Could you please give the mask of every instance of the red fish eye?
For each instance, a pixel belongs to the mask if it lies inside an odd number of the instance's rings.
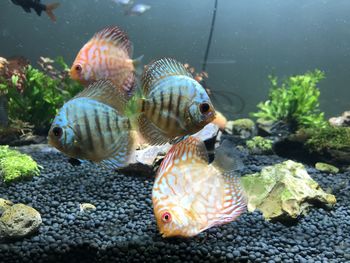
[[[162,220],[164,223],[168,223],[171,222],[172,218],[170,213],[169,212],[165,212],[162,216]]]
[[[52,132],[56,138],[57,137],[60,138],[61,137],[63,132],[61,128],[59,127],[54,127],[52,131]]]
[[[207,103],[202,103],[199,105],[199,109],[202,114],[203,114],[207,113],[210,109],[210,105]]]
[[[75,64],[75,70],[79,72],[83,71],[82,70],[82,69],[81,65],[77,64],[76,66]]]

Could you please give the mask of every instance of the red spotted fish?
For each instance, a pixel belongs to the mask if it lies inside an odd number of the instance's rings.
[[[174,236],[189,237],[194,236],[209,228],[231,222],[246,210],[246,202],[244,198],[238,177],[231,171],[224,171],[214,165],[208,163],[208,159],[206,150],[204,143],[194,137],[191,136],[186,139],[174,145],[167,154],[160,167],[155,180],[152,193],[152,197],[154,212],[159,230],[163,237],[170,237]]]
[[[142,72],[141,60],[142,56],[134,60],[131,59],[132,53],[132,44],[129,40],[127,35],[118,26],[111,26],[103,29],[95,34],[80,50],[71,68],[70,73],[72,78],[81,82],[82,84],[87,85],[97,80],[106,79],[110,79],[118,89],[129,96],[132,94],[135,84],[135,73]]]
[[[49,143],[65,154],[75,159],[86,160],[98,163],[111,168],[119,168],[127,165],[134,151],[134,135],[131,129],[129,119],[121,115],[117,109],[119,105],[117,98],[117,91],[111,82],[107,80],[101,80],[92,84],[65,104],[59,111],[53,122],[48,135]]]
[[[144,72],[141,80],[142,94],[142,98],[138,103],[138,112],[137,126],[142,136],[151,144],[162,144],[197,132],[214,119],[215,115],[215,110],[206,91],[192,76],[183,65],[174,59],[164,58],[149,64]]]

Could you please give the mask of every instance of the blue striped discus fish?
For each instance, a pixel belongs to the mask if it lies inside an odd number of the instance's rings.
[[[193,134],[197,132],[214,119],[215,115],[215,110],[206,91],[192,76],[182,64],[173,59],[165,58],[156,61],[148,65],[142,77],[142,86],[143,98],[140,104],[140,114],[138,118],[138,124],[140,132],[147,141],[151,144],[163,144],[177,137]]]
[[[152,197],[154,212],[158,227],[163,237],[169,237],[176,236],[189,237],[194,236],[209,228],[234,221],[246,208],[246,202],[240,185],[239,178],[235,175],[233,171],[223,171],[214,165],[208,163],[208,159],[206,149],[203,142],[191,136],[186,139],[174,145],[167,154],[161,164],[155,180],[152,192]]]
[[[117,168],[127,165],[131,155],[133,153],[134,139],[131,129],[129,119],[119,114],[115,105],[119,105],[116,90],[112,82],[103,80],[92,84],[71,100],[64,104],[55,118],[49,131],[48,139],[50,144],[69,156],[78,159],[87,160],[98,163],[108,167]]]

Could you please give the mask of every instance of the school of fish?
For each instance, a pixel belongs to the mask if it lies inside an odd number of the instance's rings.
[[[79,160],[97,163],[110,169],[117,169],[127,166],[133,158],[137,144],[137,137],[140,136],[152,146],[170,142],[174,144],[162,162],[155,180],[152,193],[154,212],[158,227],[163,237],[181,236],[186,237],[194,236],[211,227],[234,221],[245,210],[246,204],[240,185],[239,178],[232,170],[221,167],[215,163],[209,164],[206,149],[203,143],[191,135],[201,130],[204,126],[213,121],[216,115],[215,109],[206,91],[193,77],[184,65],[174,59],[166,58],[155,60],[145,67],[141,67],[141,58],[132,60],[132,44],[125,32],[116,26],[110,26],[99,31],[82,47],[74,61],[70,73],[72,78],[78,80],[86,86],[84,90],[62,106],[54,120],[48,134],[49,143],[68,156]]]

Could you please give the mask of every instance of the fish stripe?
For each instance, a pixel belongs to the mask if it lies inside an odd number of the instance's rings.
[[[86,137],[88,144],[88,149],[93,150],[94,148],[93,142],[92,140],[91,127],[90,123],[86,110],[84,110],[84,120],[86,127],[87,139]]]
[[[99,113],[95,107],[94,112],[95,120],[97,131],[98,136],[100,139],[101,147],[104,148],[105,146],[105,142],[101,127],[100,118],[101,117]]]
[[[170,95],[168,105],[168,113],[167,115],[165,127],[167,128],[171,128],[168,126],[170,125],[171,115],[173,104],[173,89],[174,88],[170,87]]]
[[[163,112],[164,104],[164,96],[163,89],[160,94],[160,98],[161,102],[160,103],[160,108],[158,114],[158,121],[160,120]]]

